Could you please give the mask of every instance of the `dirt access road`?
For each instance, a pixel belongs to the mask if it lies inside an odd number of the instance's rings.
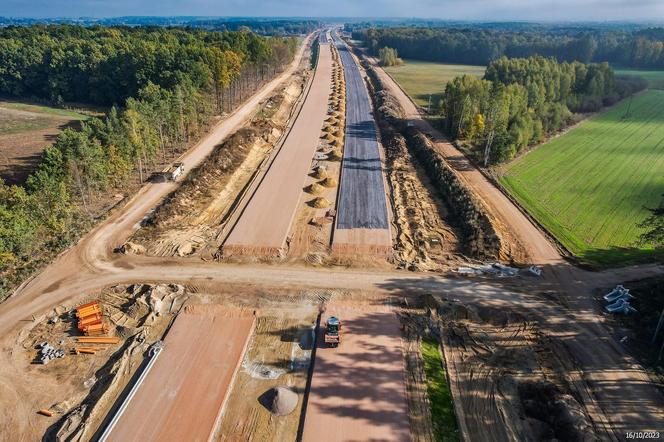
[[[307,403],[302,441],[351,441],[355,440],[410,441],[410,430],[404,381],[400,323],[395,313],[389,309],[335,306],[328,304],[325,314],[321,318],[321,329],[319,334],[310,392]],[[327,348],[324,343],[324,324],[331,315],[341,319],[342,342],[338,348]]]

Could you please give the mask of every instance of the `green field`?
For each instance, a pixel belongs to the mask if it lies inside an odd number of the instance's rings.
[[[45,129],[63,124],[63,121],[77,121],[86,119],[86,116],[76,112],[68,110],[38,105],[15,102],[0,101],[0,135],[6,135],[17,134]]]
[[[385,69],[400,85],[417,104],[425,108],[427,107],[429,100],[431,94],[432,108],[435,108],[445,88],[447,82],[458,76],[466,74],[484,76],[485,67],[479,66],[448,64],[411,60],[405,60],[405,65],[394,67],[386,67]]]
[[[430,338],[422,339],[421,346],[421,351],[427,383],[427,392],[429,399],[434,435],[436,441],[460,441],[452,396],[447,380],[446,373],[441,356],[438,342]]]
[[[647,247],[637,247],[636,242],[642,231],[636,225],[648,215],[645,207],[658,207],[664,191],[664,91],[651,90],[633,98],[632,102],[626,100],[584,123],[564,135],[554,139],[511,163],[500,180],[503,184],[535,218],[568,249],[584,261],[596,265],[607,266],[652,260],[664,254]]]
[[[626,75],[642,77],[648,81],[649,88],[654,89],[664,89],[664,70],[649,70],[631,69],[627,69],[615,68],[615,73],[618,75]]]

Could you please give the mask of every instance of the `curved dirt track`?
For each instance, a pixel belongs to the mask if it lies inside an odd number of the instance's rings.
[[[664,416],[662,396],[643,371],[601,324],[590,295],[593,289],[606,287],[623,281],[661,274],[664,269],[656,265],[598,273],[587,273],[562,263],[552,253],[556,248],[536,243],[530,250],[533,261],[547,263],[544,271],[551,279],[532,283],[535,289],[560,289],[563,280],[568,309],[535,294],[512,290],[492,281],[475,281],[429,274],[398,271],[385,272],[327,269],[273,265],[237,265],[201,262],[197,259],[167,259],[113,254],[112,249],[122,243],[144,218],[178,183],[146,184],[125,207],[99,226],[17,291],[13,297],[0,305],[0,339],[5,350],[15,339],[17,329],[31,326],[31,315],[40,315],[61,304],[72,305],[75,301],[110,285],[137,282],[168,282],[215,287],[300,289],[327,288],[406,296],[415,296],[428,293],[441,293],[461,301],[517,309],[537,321],[544,333],[556,337],[563,343],[575,361],[575,369],[570,372],[595,423],[602,426],[607,439],[622,439],[625,430],[661,429]],[[34,386],[12,363],[16,356],[4,350],[0,353],[0,405],[5,410],[15,410],[0,417],[0,434],[12,434],[18,440],[35,438],[35,428],[39,427],[33,403],[18,399],[35,396]],[[286,72],[263,89],[183,157],[188,169],[205,157],[219,140],[237,128],[252,112],[253,108],[294,69],[295,63]]]

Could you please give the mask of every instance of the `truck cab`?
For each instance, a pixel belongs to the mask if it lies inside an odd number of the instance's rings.
[[[327,319],[326,324],[326,328],[324,338],[325,344],[330,347],[337,347],[341,340],[341,336],[340,332],[341,326],[339,319],[334,316],[332,316]]]

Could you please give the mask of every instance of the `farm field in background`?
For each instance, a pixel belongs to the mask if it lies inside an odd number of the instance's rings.
[[[418,105],[427,108],[430,93],[431,95],[432,107],[436,106],[445,88],[447,82],[458,76],[466,74],[480,76],[484,76],[485,66],[480,66],[449,64],[445,64],[432,62],[411,60],[407,59],[404,65],[395,67],[384,68],[400,85]]]
[[[0,177],[8,184],[21,184],[39,162],[43,150],[54,142],[61,130],[68,126],[76,126],[88,116],[72,111],[44,106],[14,102],[0,101]]]
[[[508,165],[499,180],[535,218],[568,249],[584,261],[595,265],[606,266],[651,260],[664,254],[651,248],[635,246],[641,231],[637,225],[649,214],[644,207],[656,207],[661,203],[664,188],[664,91],[650,90],[609,109],[567,133],[539,147]]]
[[[664,70],[652,70],[630,69],[624,69],[615,67],[615,73],[618,75],[625,75],[636,76],[641,77],[648,81],[649,88],[654,89],[664,89]]]

